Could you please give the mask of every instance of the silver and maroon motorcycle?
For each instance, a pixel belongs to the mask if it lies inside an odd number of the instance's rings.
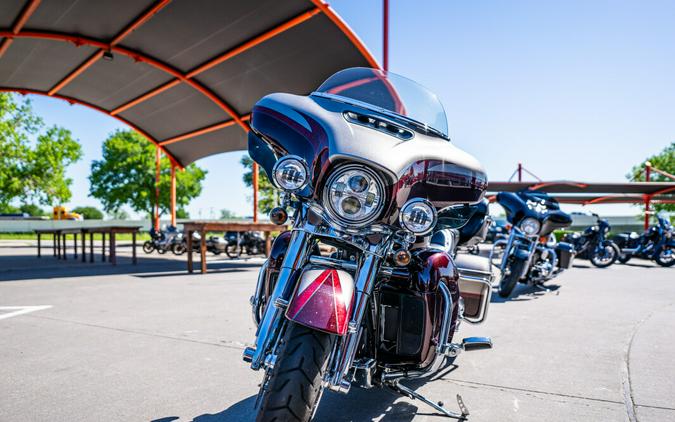
[[[474,218],[476,231],[485,232],[489,219],[477,212],[487,184],[486,174],[478,161],[449,142],[445,111],[435,95],[411,80],[384,71],[355,67],[334,74],[310,95],[271,94],[259,101],[253,109],[248,152],[284,194],[282,206],[270,212],[271,220],[281,225],[291,218],[293,228],[277,237],[261,270],[251,303],[257,328],[255,346],[246,348],[243,358],[255,370],[265,371],[256,405],[258,421],[311,420],[325,389],[347,394],[353,384],[364,388],[386,387],[406,396],[424,401],[446,416],[463,419],[469,413],[458,395],[459,412],[451,411],[402,384],[406,380],[432,376],[462,350],[492,347],[489,338],[477,337],[452,342],[461,321],[483,322],[489,302],[492,276],[487,258],[471,257],[464,269],[458,267],[452,257],[457,246],[452,233]]]

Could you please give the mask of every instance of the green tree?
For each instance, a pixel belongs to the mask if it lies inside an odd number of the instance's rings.
[[[90,194],[101,201],[106,212],[114,213],[127,204],[132,210],[152,216],[155,202],[155,146],[138,133],[127,130],[118,130],[110,135],[103,144],[103,158],[92,162],[90,179]],[[203,181],[207,172],[194,164],[190,164],[182,171],[176,170],[176,203],[178,210],[183,209],[190,201],[201,193]],[[160,216],[170,211],[170,160],[163,156],[160,162]]]
[[[104,217],[104,213],[95,207],[91,206],[80,206],[82,207],[77,207],[72,210],[72,212],[82,215],[85,220],[102,220]]]
[[[110,212],[110,215],[112,219],[119,220],[125,220],[129,219],[129,214],[124,210],[120,208],[120,209]]]
[[[630,172],[626,176],[629,180],[645,182],[645,171],[645,162],[650,162],[652,167],[663,171],[672,175],[675,174],[675,140],[660,152],[647,158],[632,168]],[[652,170],[650,177],[650,181],[661,182],[673,182],[673,179],[658,173]],[[653,208],[656,212],[663,211],[667,211],[671,212],[675,211],[675,204],[653,204]]]
[[[280,200],[281,192],[276,188],[274,186],[268,178],[265,172],[259,169],[258,176],[259,196],[258,201],[259,211],[263,213],[267,213],[281,202]],[[243,180],[246,186],[252,187],[253,183],[253,173],[252,169],[253,161],[248,155],[244,155],[240,162],[244,166],[245,170],[243,176]]]
[[[17,200],[27,203],[36,203],[44,205],[67,202],[72,196],[70,189],[72,179],[65,177],[67,167],[82,157],[81,147],[68,130],[58,126],[46,127],[44,122],[33,110],[29,100],[17,101],[15,96],[7,93],[0,93],[0,210],[6,209],[12,201]]]
[[[19,212],[25,213],[31,216],[38,217],[40,217],[49,215],[51,214],[45,211],[45,210],[34,204],[25,204],[20,207]]]
[[[240,217],[230,210],[226,209],[221,209],[220,212],[220,219],[223,220],[236,220],[240,219]]]

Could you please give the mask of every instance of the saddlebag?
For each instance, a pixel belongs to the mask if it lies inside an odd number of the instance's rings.
[[[569,269],[572,265],[575,255],[575,250],[573,245],[565,242],[560,242],[556,244],[555,249],[558,256],[558,264],[561,269]]]
[[[470,323],[478,324],[485,320],[491,297],[491,286],[493,279],[490,262],[488,258],[474,255],[462,254],[458,254],[454,259],[459,275],[459,292],[463,302],[464,308],[463,319]]]

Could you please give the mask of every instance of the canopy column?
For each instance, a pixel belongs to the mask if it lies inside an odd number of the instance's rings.
[[[176,228],[176,169],[175,165],[171,164],[171,170],[170,201],[171,225]]]
[[[645,209],[644,230],[646,231],[649,227],[650,206],[651,198],[650,194],[644,196],[645,200],[644,201]],[[651,164],[648,160],[645,164],[645,181],[650,183],[651,173]]]
[[[252,171],[253,197],[253,222],[256,223],[258,222],[258,170],[258,165],[255,161],[253,162]]]
[[[160,227],[159,212],[160,190],[160,166],[161,152],[159,146],[156,149],[156,170],[155,174],[156,178],[155,183],[155,196],[154,219],[154,228],[158,231]]]

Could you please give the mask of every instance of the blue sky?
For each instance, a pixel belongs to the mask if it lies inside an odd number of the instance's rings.
[[[438,94],[445,105],[451,136],[455,144],[476,156],[486,167],[490,180],[506,180],[519,162],[544,180],[622,181],[630,167],[675,139],[675,1],[575,1],[553,2],[531,1],[390,1],[390,70],[418,81]],[[68,127],[82,143],[85,157],[70,169],[69,174],[74,180],[72,205],[100,205],[88,195],[88,177],[91,161],[100,157],[102,142],[110,132],[122,125],[112,118],[82,107],[47,98],[33,97],[34,108],[50,123]],[[240,153],[229,153],[203,159],[197,163],[209,171],[202,195],[187,208],[192,217],[217,217],[222,207],[243,215],[250,215],[250,194],[241,181]],[[381,56],[381,1],[333,0],[331,4],[361,38],[379,60]],[[606,214],[623,214],[637,211],[632,207],[603,205],[589,209]]]

